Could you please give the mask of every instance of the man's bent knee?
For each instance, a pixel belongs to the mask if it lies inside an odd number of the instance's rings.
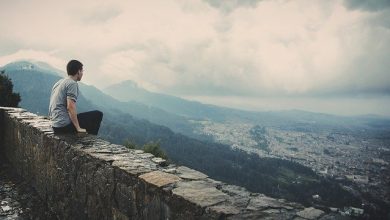
[[[102,120],[103,116],[103,113],[100,111],[96,110],[96,114],[99,120]]]

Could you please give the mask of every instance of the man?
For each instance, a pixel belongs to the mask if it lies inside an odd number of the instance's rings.
[[[78,81],[82,80],[83,72],[83,65],[80,61],[72,60],[67,65],[67,70],[68,78],[61,79],[53,86],[50,99],[49,112],[49,117],[52,122],[52,126],[55,133],[85,133],[87,132],[91,134],[97,135],[103,115],[103,113],[99,111],[93,111],[77,114],[76,104],[79,93]]]

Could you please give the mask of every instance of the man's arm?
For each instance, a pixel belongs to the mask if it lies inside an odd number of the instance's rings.
[[[71,99],[67,98],[67,109],[71,120],[77,131],[77,132],[84,133],[86,132],[86,129],[81,128],[79,124],[77,116],[76,103]]]

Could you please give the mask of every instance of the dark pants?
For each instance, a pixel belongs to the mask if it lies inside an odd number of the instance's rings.
[[[97,135],[100,127],[101,122],[103,117],[103,113],[99,111],[95,110],[97,111],[91,111],[78,114],[77,116],[79,123],[80,127],[86,129],[87,133]],[[54,132],[57,133],[77,133],[77,131],[72,122],[68,125],[63,127],[53,127]]]

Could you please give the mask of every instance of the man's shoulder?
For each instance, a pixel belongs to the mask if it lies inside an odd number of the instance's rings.
[[[60,90],[73,89],[77,88],[78,90],[78,86],[77,82],[71,79],[67,78],[63,78],[59,80],[53,85],[53,90],[58,90],[58,89]]]
[[[63,78],[64,82],[71,83],[75,83],[76,84],[78,83],[74,80],[70,78],[64,78],[64,80]]]
[[[63,82],[64,78],[62,78],[58,80],[54,85],[62,84],[60,83]]]
[[[66,78],[62,79],[59,81],[60,83],[65,85],[67,86],[72,85],[76,85],[77,87],[78,83],[77,82],[69,78]]]

